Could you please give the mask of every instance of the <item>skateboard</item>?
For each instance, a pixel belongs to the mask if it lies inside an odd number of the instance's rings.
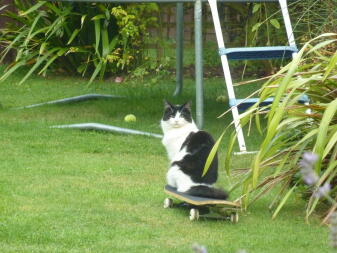
[[[179,206],[186,207],[190,210],[189,215],[189,219],[192,221],[198,220],[200,218],[209,218],[229,220],[233,223],[237,223],[239,219],[238,213],[241,209],[240,201],[231,202],[231,201],[200,197],[194,196],[179,192],[174,188],[168,185],[166,185],[164,189],[165,193],[181,202],[175,205],[172,198],[165,198],[164,203],[164,208],[172,208],[175,206]]]

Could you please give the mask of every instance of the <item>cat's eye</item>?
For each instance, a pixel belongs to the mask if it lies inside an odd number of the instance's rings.
[[[165,111],[166,114],[172,113],[174,111],[170,108],[167,108]]]
[[[189,115],[190,113],[190,112],[187,108],[183,108],[185,109],[182,109],[181,114],[184,115]]]

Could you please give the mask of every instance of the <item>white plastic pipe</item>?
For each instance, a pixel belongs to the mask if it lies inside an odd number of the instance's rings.
[[[78,102],[89,100],[102,99],[121,98],[123,98],[123,96],[110,95],[94,94],[87,94],[83,95],[67,98],[40,103],[26,106],[15,108],[16,109],[25,109],[37,107],[45,105],[58,104],[64,104]]]
[[[159,134],[157,134],[136,130],[108,125],[97,123],[79,123],[79,124],[59,125],[51,126],[51,128],[68,128],[86,130],[95,130],[113,132],[124,134],[144,135],[147,136],[158,138],[162,138],[163,136]]]

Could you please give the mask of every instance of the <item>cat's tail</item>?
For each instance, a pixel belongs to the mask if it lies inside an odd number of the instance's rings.
[[[209,198],[224,200],[226,200],[228,197],[228,193],[220,189],[215,188],[204,185],[197,185],[199,186],[194,186],[189,189],[186,193],[190,195],[195,196]]]

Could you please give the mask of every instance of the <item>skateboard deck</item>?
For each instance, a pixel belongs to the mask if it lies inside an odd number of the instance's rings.
[[[185,204],[190,210],[190,220],[197,220],[201,217],[209,218],[228,219],[232,221],[230,222],[237,223],[238,221],[238,212],[241,208],[240,202],[238,201],[233,202],[231,201],[209,198],[194,196],[179,192],[174,188],[168,185],[166,185],[164,189],[165,193],[169,196],[181,201],[178,205]],[[166,198],[164,201],[164,208],[169,208],[174,207],[174,201],[170,198]]]

